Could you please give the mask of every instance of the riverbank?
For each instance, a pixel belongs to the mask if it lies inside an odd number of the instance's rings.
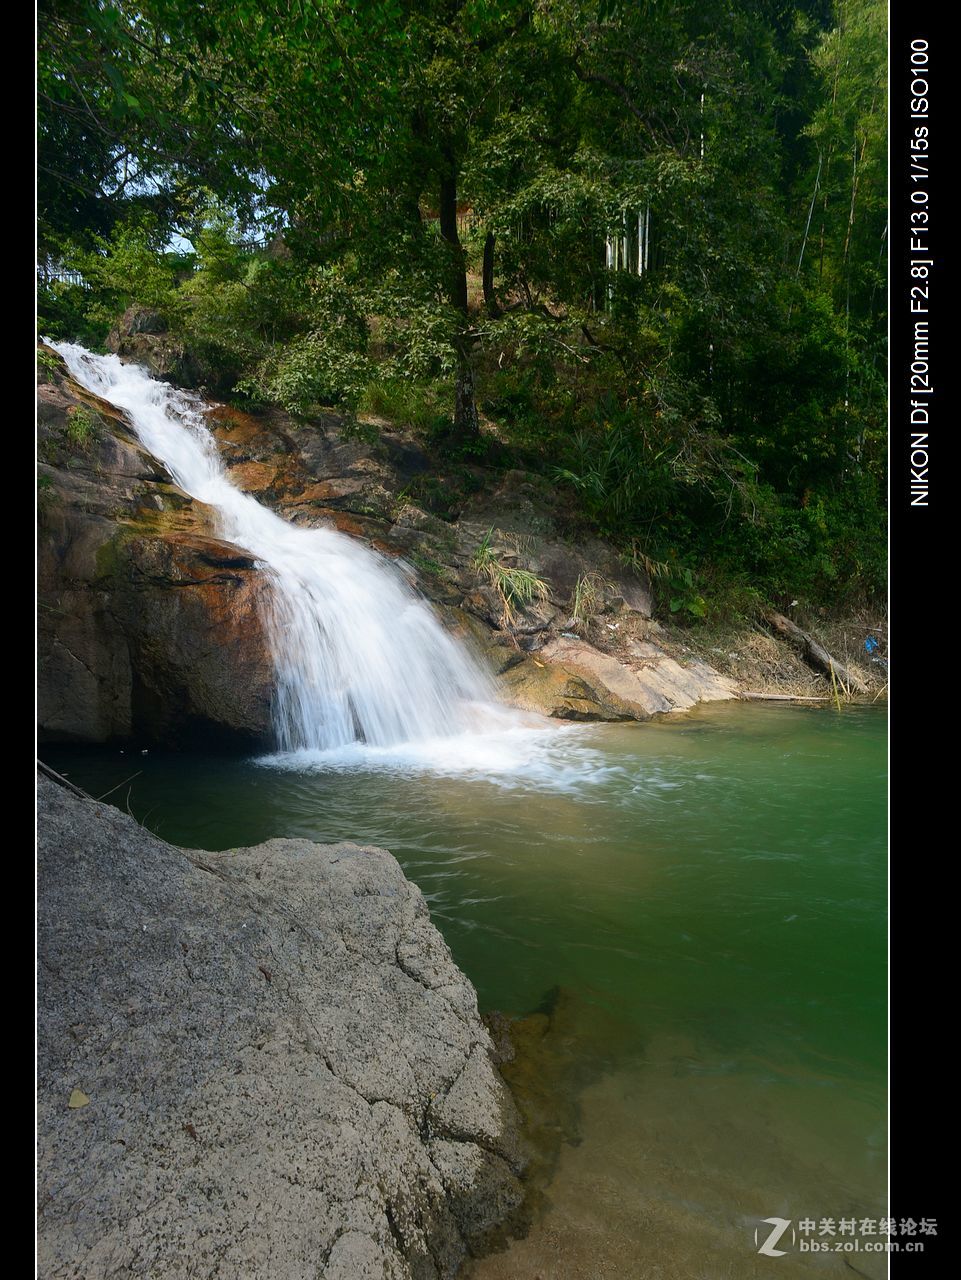
[[[502,700],[527,711],[571,720],[642,720],[745,694],[833,698],[838,691],[764,622],[680,626],[655,619],[651,578],[642,562],[627,564],[599,539],[573,536],[542,477],[522,472],[474,469],[452,477],[439,476],[415,432],[387,422],[353,424],[336,414],[306,421],[273,409],[254,415],[214,404],[206,415],[231,482],[297,527],[332,527],[393,559],[461,643],[469,645],[492,674]],[[131,740],[178,745],[200,740],[249,748],[269,742],[274,674],[265,626],[267,582],[248,549],[224,542],[215,512],[183,492],[133,435],[120,412],[70,379],[59,356],[45,348],[40,368],[40,717],[42,741],[102,742]],[[866,615],[839,623],[845,664],[869,699],[884,693],[884,619]],[[793,619],[829,632],[831,619]]]

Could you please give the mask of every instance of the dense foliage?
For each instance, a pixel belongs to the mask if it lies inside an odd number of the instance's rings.
[[[571,513],[659,571],[675,610],[700,617],[715,600],[792,596],[834,600],[881,591],[884,577],[885,7],[879,0],[207,0],[40,0],[41,325],[46,331],[97,343],[130,303],[153,309],[189,353],[195,379],[222,392],[279,403],[300,414],[329,403],[397,415],[426,432],[439,455],[540,469],[568,496]]]

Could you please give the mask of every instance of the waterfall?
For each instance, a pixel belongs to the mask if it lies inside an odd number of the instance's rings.
[[[52,342],[78,383],[124,412],[143,446],[163,463],[178,487],[217,511],[217,535],[252,554],[272,586],[265,621],[277,677],[273,713],[277,746],[283,751],[334,751],[360,743],[376,748],[452,737],[471,729],[477,704],[493,700],[491,681],[446,630],[393,563],[352,538],[328,528],[303,528],[289,523],[231,482],[206,421],[202,399],[150,377],[142,367],[123,363],[118,357],[93,355],[77,344]]]

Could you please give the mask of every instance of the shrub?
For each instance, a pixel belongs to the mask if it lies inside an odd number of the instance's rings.
[[[67,442],[76,449],[85,452],[100,433],[102,422],[98,415],[84,405],[77,405],[68,410],[67,423],[63,435]]]
[[[53,376],[61,367],[61,360],[54,352],[41,348],[37,348],[36,360],[38,375],[46,382],[53,381]]]

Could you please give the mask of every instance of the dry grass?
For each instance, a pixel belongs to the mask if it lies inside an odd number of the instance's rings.
[[[490,543],[494,532],[493,527],[485,537],[474,556],[473,565],[479,576],[485,578],[500,602],[503,626],[512,627],[516,624],[520,613],[534,603],[546,601],[550,594],[549,584],[530,570],[503,564]],[[520,541],[512,538],[512,547],[516,548]]]
[[[743,690],[794,697],[836,697],[830,681],[807,665],[791,645],[758,628],[727,626],[684,630],[665,628],[658,640],[678,658],[697,656],[724,674],[733,677]],[[870,660],[864,649],[864,638],[871,633],[881,641],[881,655],[886,654],[886,627],[883,622],[858,617],[839,621],[823,622],[810,619],[798,620],[834,657],[866,684],[869,700],[883,696],[887,682],[887,668]],[[879,626],[885,627],[882,633],[870,629]]]
[[[594,571],[578,576],[571,602],[571,617],[569,625],[579,634],[584,634],[589,628],[591,620],[602,609],[608,584],[602,576]]]

